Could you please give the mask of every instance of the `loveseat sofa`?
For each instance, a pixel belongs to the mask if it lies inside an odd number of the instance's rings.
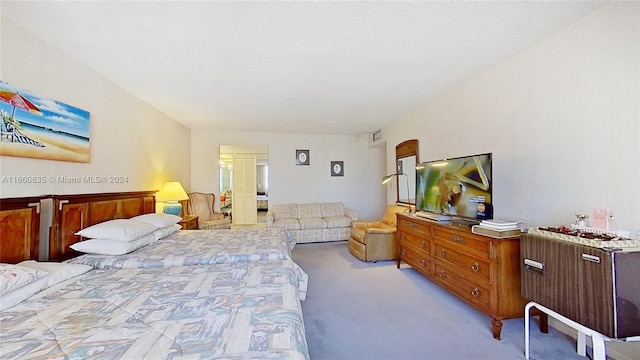
[[[278,228],[287,230],[297,243],[302,243],[347,240],[350,238],[351,226],[351,222],[358,219],[358,215],[355,210],[344,207],[341,202],[334,202],[330,203],[283,204],[277,204],[271,205],[266,215],[267,228]]]

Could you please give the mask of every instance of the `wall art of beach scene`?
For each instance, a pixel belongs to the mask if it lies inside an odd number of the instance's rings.
[[[89,162],[90,156],[90,135],[89,112],[53,99],[41,97],[27,90],[19,88],[0,80],[0,155],[14,156],[76,162]]]

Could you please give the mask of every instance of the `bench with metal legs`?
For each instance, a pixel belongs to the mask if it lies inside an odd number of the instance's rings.
[[[606,352],[605,341],[640,341],[640,337],[631,337],[623,339],[613,339],[603,335],[596,331],[588,328],[572,320],[567,318],[562,315],[535,302],[529,302],[525,307],[525,359],[529,359],[530,341],[530,312],[533,307],[574,329],[578,331],[577,342],[577,353],[582,356],[586,356],[586,337],[590,336],[592,340],[593,352],[593,360],[606,360]]]

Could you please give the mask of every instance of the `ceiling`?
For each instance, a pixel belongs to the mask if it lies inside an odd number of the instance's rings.
[[[9,18],[171,117],[193,129],[214,128],[219,130],[331,134],[361,134],[373,132],[588,14],[606,3],[585,1],[405,2],[275,2],[93,1],[85,2],[51,1],[40,2],[3,0],[0,4],[2,17]]]

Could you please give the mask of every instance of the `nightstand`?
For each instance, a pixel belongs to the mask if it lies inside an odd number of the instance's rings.
[[[198,216],[192,215],[187,215],[183,217],[183,219],[177,224],[181,225],[183,231],[184,230],[197,230],[199,229],[198,222]]]

